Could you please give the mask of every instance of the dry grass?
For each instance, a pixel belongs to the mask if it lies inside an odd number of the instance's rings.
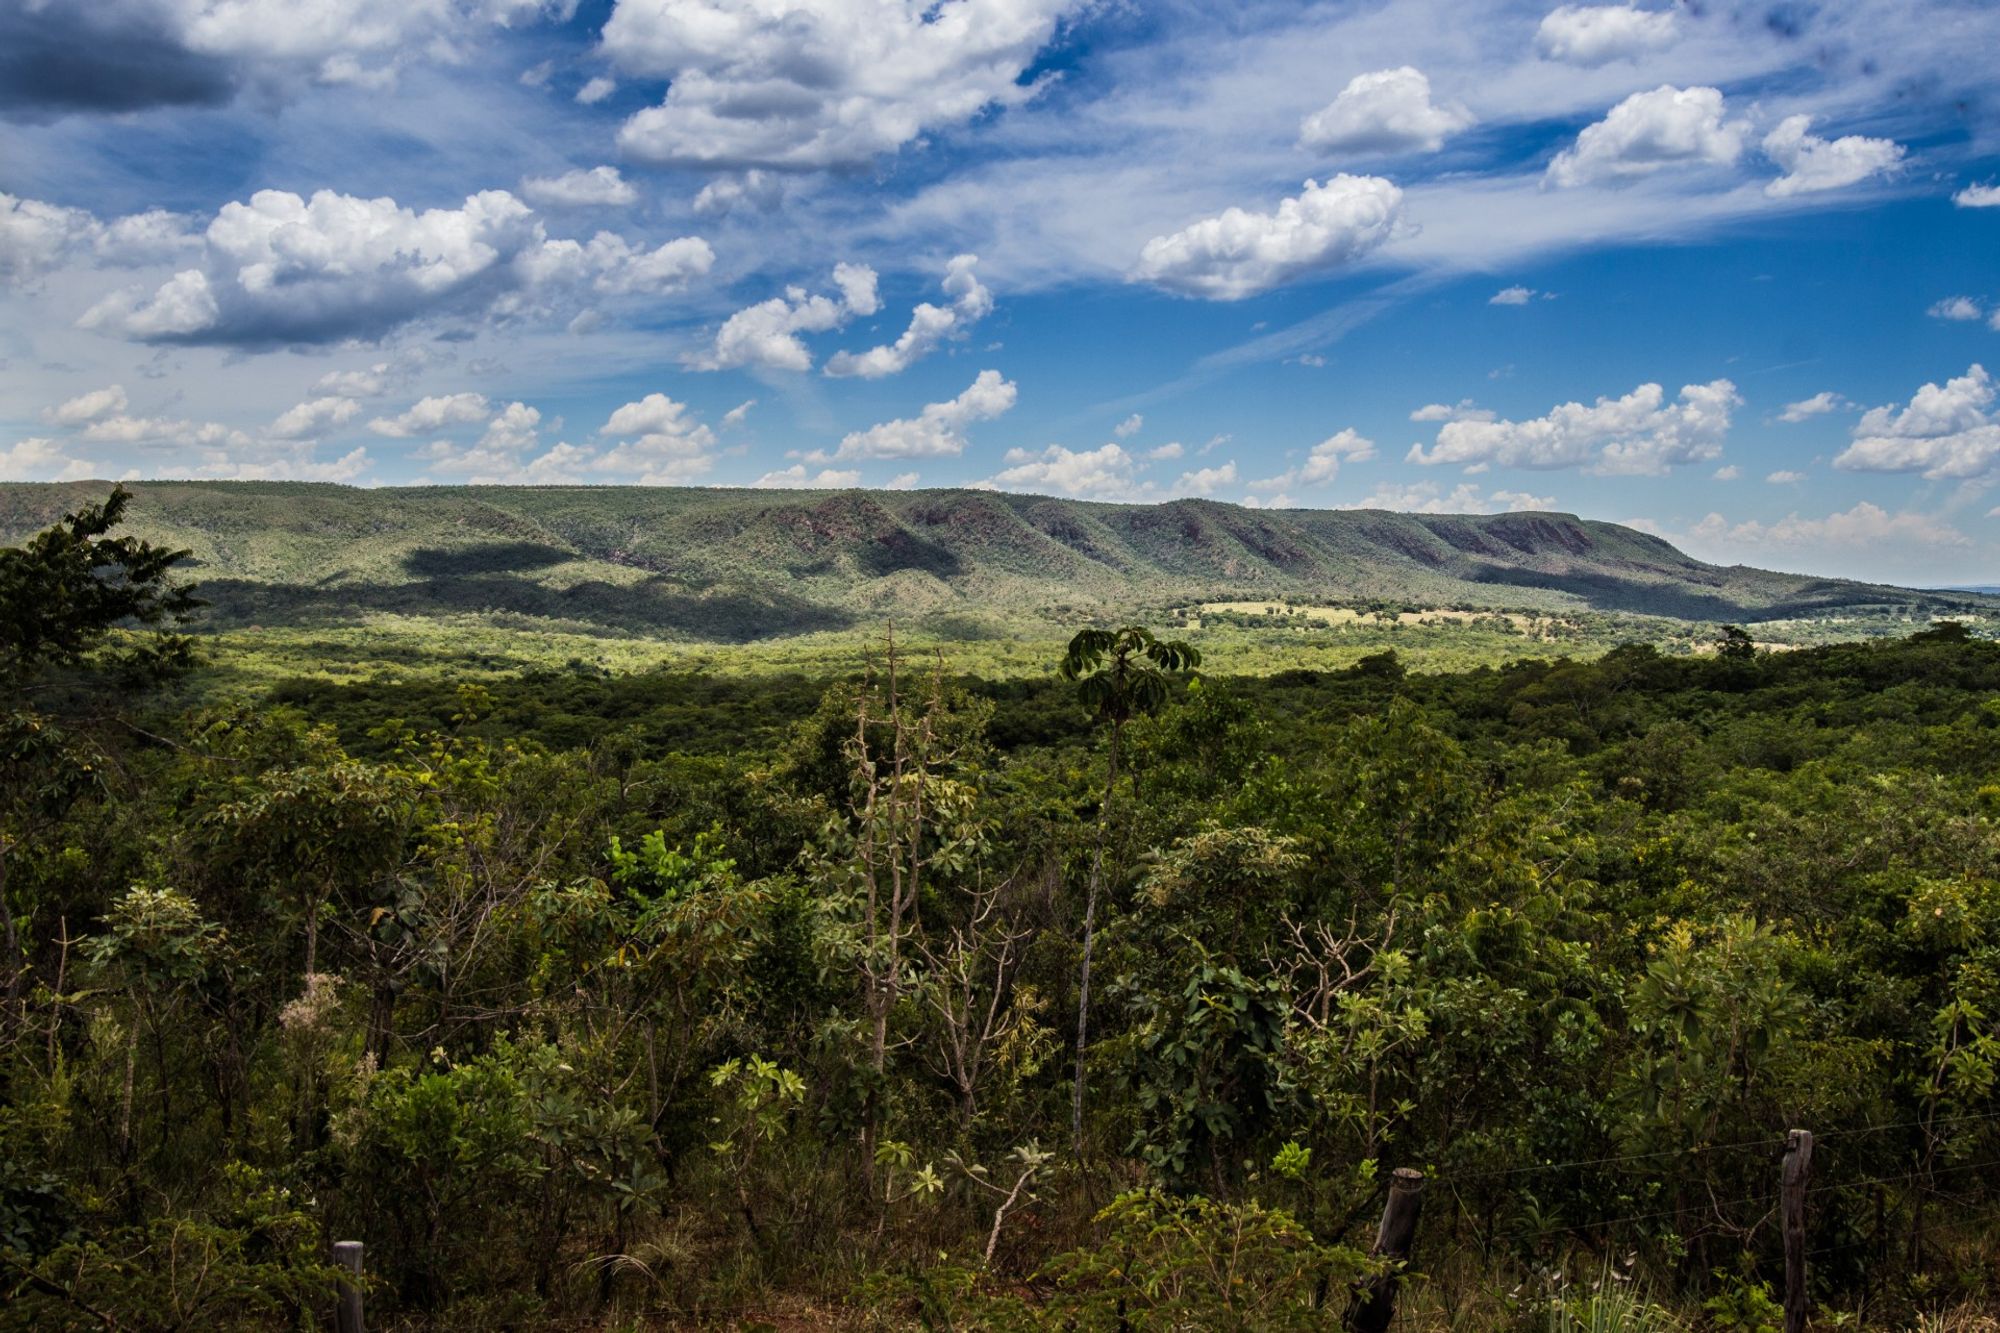
[[[1911,1333],[2000,1333],[2000,1317],[1968,1305],[1942,1314],[1920,1316]]]

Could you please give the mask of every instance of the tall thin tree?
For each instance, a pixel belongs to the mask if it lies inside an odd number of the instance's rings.
[[[1198,650],[1180,640],[1160,640],[1143,626],[1128,626],[1118,630],[1084,629],[1072,638],[1060,667],[1062,677],[1078,682],[1079,698],[1111,729],[1106,782],[1100,808],[1086,898],[1082,957],[1080,967],[1072,1117],[1073,1143],[1080,1156],[1083,1150],[1084,1058],[1088,1040],[1091,972],[1097,912],[1102,890],[1106,840],[1111,827],[1125,725],[1132,717],[1157,711],[1169,698],[1173,678],[1198,668],[1201,659]]]

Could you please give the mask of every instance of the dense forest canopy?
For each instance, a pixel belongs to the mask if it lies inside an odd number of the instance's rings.
[[[366,1242],[370,1319],[407,1327],[1309,1328],[1337,1326],[1356,1291],[1392,1274],[1369,1253],[1392,1170],[1424,1173],[1422,1228],[1396,1290],[1398,1327],[1775,1329],[1784,1265],[1776,1199],[1787,1129],[1813,1131],[1809,1290],[1822,1324],[1898,1327],[1992,1308],[2000,1149],[2000,647],[1949,621],[1897,638],[1765,653],[1740,631],[1700,657],[1630,643],[1603,654],[1423,674],[1383,651],[1340,670],[1215,674],[1166,627],[1091,626],[1038,676],[977,676],[884,638],[841,673],[732,675],[568,669],[222,686],[177,629],[196,608],[175,550],[118,538],[118,497],[0,556],[6,680],[0,846],[7,933],[0,1043],[0,1328],[323,1327],[336,1238]]]

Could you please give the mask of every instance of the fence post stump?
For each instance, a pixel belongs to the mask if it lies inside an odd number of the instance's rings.
[[[1806,1326],[1809,1304],[1806,1267],[1806,1199],[1813,1146],[1812,1132],[1795,1128],[1788,1132],[1782,1173],[1781,1216],[1785,1262],[1784,1333],[1802,1333]]]
[[[1419,1170],[1398,1167],[1392,1174],[1390,1190],[1371,1255],[1398,1266],[1407,1259],[1412,1248],[1420,1212],[1424,1176]],[[1353,1333],[1386,1333],[1393,1318],[1396,1293],[1401,1274],[1393,1269],[1359,1283],[1345,1321]]]
[[[340,1241],[333,1244],[335,1264],[353,1277],[338,1280],[336,1291],[335,1326],[337,1333],[364,1333],[363,1299],[361,1285],[363,1262],[363,1243],[358,1241]]]

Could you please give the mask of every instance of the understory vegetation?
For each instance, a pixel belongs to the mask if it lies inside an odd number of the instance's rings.
[[[1807,1239],[1816,1327],[1980,1329],[2000,1303],[2000,647],[1948,621],[1899,637],[1766,653],[1739,630],[1699,657],[1629,643],[1602,654],[1419,674],[1389,650],[1331,669],[1228,675],[1165,626],[1087,628],[1028,675],[1003,678],[885,640],[840,672],[611,672],[581,663],[456,678],[418,671],[243,686],[200,662],[171,552],[119,537],[119,495],[0,557],[0,1328],[234,1329],[327,1327],[334,1240],[364,1241],[371,1327],[1279,1329],[1337,1327],[1358,1285],[1395,1279],[1398,1328],[1776,1330],[1784,1266],[1776,1197],[1787,1130],[1815,1133]],[[1424,1173],[1415,1251],[1398,1272],[1369,1255],[1392,1171]]]

